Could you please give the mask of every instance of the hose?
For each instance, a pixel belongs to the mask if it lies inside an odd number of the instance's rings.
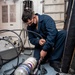
[[[19,57],[18,57],[22,50],[23,48],[24,50],[24,47],[21,37],[20,38],[22,31],[24,30],[24,31],[32,33],[37,35],[41,38],[43,38],[41,35],[33,31],[27,30],[23,29],[23,30],[22,29],[19,36],[16,32],[13,31],[19,31],[20,29],[15,30],[11,30],[3,29],[5,30],[0,30],[0,33],[9,32],[9,31],[12,32],[18,36],[20,40],[21,44],[21,49],[19,53],[17,51],[18,62],[17,63],[17,67],[19,62]],[[40,65],[41,61],[41,60],[40,58],[39,63],[37,67],[37,71],[36,74],[38,71],[38,69]],[[1,37],[1,40],[3,40],[7,41],[13,45],[15,47],[11,42],[6,39],[2,39]],[[11,59],[3,59],[1,60],[9,61]],[[13,75],[14,70],[13,72],[9,75]],[[10,71],[12,69],[7,70]],[[25,44],[25,43],[24,42],[24,44]],[[13,69],[14,69],[14,68],[13,67]]]
[[[21,44],[20,52],[18,54],[18,50],[17,52],[15,45],[14,47],[14,43],[13,45],[9,40],[2,38],[0,38],[0,40],[4,40],[10,43],[14,48],[16,50],[17,56],[11,59],[3,59],[2,57],[2,62],[5,61],[9,61],[15,58],[18,58],[17,62],[17,66],[18,66],[19,60],[19,56],[23,48],[23,44],[21,39],[19,35],[15,32],[12,30],[8,30],[4,29],[6,30],[0,30],[0,34],[6,32],[10,32],[8,31],[12,32],[18,36],[20,40]],[[3,64],[2,63],[2,65],[3,65]]]

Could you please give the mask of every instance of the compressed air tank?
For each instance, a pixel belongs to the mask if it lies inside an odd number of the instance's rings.
[[[29,57],[26,61],[22,62],[24,63],[22,64],[15,70],[14,75],[30,75],[31,71],[36,67],[37,61],[34,57]]]

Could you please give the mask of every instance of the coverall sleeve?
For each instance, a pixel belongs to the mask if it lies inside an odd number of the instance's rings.
[[[54,46],[55,38],[57,34],[57,31],[55,23],[52,19],[48,18],[49,19],[45,19],[46,32],[47,34],[46,42],[43,47],[43,50],[46,51]]]
[[[31,44],[35,45],[39,45],[39,39],[41,38],[37,37],[38,36],[34,33],[30,32],[28,32],[28,36]],[[31,31],[31,28],[28,28],[26,29]]]

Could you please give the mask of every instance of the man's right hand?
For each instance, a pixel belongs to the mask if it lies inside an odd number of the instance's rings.
[[[46,40],[45,39],[41,39],[40,38],[39,43],[41,46],[45,44]]]
[[[40,54],[40,58],[44,59],[44,58],[47,54],[47,52],[43,50],[41,50]]]

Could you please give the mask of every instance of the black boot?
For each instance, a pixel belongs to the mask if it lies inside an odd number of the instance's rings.
[[[50,61],[50,66],[54,68],[55,71],[60,72],[61,68],[61,66],[60,62],[56,61],[52,61],[51,63]]]

